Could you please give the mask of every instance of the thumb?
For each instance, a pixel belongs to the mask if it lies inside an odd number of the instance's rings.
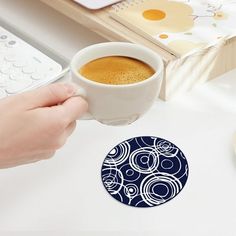
[[[27,106],[27,109],[31,109],[40,107],[44,107],[56,105],[63,102],[74,95],[76,91],[75,87],[70,84],[56,83],[55,84],[51,84],[45,87],[36,89],[31,91],[20,94],[21,98],[18,100],[24,100],[25,102],[25,106]]]

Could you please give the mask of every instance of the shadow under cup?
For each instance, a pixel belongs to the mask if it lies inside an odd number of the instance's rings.
[[[151,106],[159,94],[163,75],[163,62],[160,56],[151,50],[143,46],[131,43],[115,42],[107,42],[93,45],[85,48],[78,52],[72,59],[71,64],[72,82],[78,86],[78,94],[84,97],[87,101],[89,105],[89,112],[91,119],[95,119],[100,122],[109,125],[126,125],[132,123],[145,113]],[[135,58],[151,66],[156,72],[149,78],[140,82],[130,84],[114,85],[95,82],[87,79],[81,75],[78,71],[82,66],[93,60],[104,57],[108,57],[109,56],[119,56]]]

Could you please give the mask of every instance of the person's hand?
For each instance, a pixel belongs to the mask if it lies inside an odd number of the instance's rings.
[[[87,102],[80,97],[72,97],[75,93],[75,89],[72,85],[66,84],[61,84],[57,83],[28,92],[13,96],[0,100],[0,168],[5,168],[33,162],[48,158],[54,155],[55,151],[64,145],[67,139],[75,128],[77,119],[87,110]]]

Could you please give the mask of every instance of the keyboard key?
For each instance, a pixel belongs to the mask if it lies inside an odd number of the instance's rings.
[[[6,92],[10,94],[15,94],[21,92],[27,88],[32,84],[32,80],[30,79],[23,79],[19,81],[9,80],[7,84]]]
[[[16,67],[20,67],[21,68],[27,65],[27,63],[25,59],[17,59],[14,63],[13,65]]]
[[[25,66],[27,67],[23,67],[22,72],[26,74],[31,74],[36,71],[35,70],[34,66]]]
[[[43,74],[36,72],[34,72],[31,76],[32,79],[35,80],[40,80],[44,78]]]
[[[7,82],[8,76],[1,74],[0,75],[0,87],[5,87]]]
[[[4,58],[6,61],[11,62],[12,62],[16,61],[17,58],[15,54],[11,53],[13,54],[7,54]]]
[[[5,47],[1,47],[0,45],[0,54],[2,54],[2,55],[6,53],[7,52],[7,48]]]
[[[0,71],[2,73],[7,75],[10,74],[11,71],[9,65],[5,64],[1,66]]]
[[[0,88],[0,99],[7,97],[7,93],[5,92],[6,91]]]
[[[8,62],[3,59],[4,60],[0,60],[0,68],[5,67],[6,67],[7,64],[8,66]]]
[[[13,67],[11,67],[11,74],[22,74],[21,68]]]
[[[24,78],[22,74],[18,73],[13,73],[11,74],[10,74],[9,78],[12,80],[22,80],[20,79]]]
[[[14,40],[11,40],[6,43],[6,47],[11,48],[16,46],[17,44],[18,43]]]
[[[9,37],[5,34],[1,34],[0,37],[0,42],[3,42],[7,40],[8,38]]]

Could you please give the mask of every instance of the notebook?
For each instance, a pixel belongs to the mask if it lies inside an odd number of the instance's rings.
[[[194,52],[200,48],[204,48],[217,43],[220,39],[236,35],[236,0],[127,0],[113,6],[112,10],[110,12],[110,16],[117,21],[139,34],[147,38],[156,44],[177,56],[180,57]]]

